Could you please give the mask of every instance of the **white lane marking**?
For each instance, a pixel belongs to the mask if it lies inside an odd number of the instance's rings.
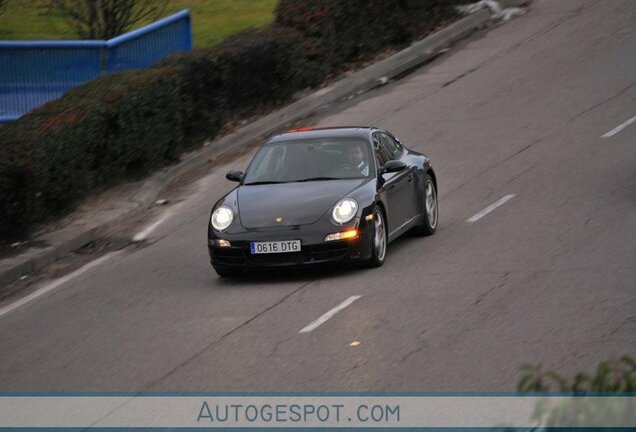
[[[180,203],[165,211],[161,217],[157,220],[146,227],[141,231],[134,236],[132,240],[135,242],[139,242],[144,240],[159,226],[172,216],[176,211],[183,203]]]
[[[510,194],[505,196],[468,219],[467,218],[467,223],[473,223],[477,221],[516,196],[515,194]]]
[[[300,330],[299,333],[307,333],[312,331],[327,321],[339,312],[344,309],[351,305],[351,304],[363,296],[358,295],[350,297],[312,322]]]
[[[41,296],[50,292],[67,282],[80,275],[94,268],[117,255],[121,252],[116,250],[115,252],[111,252],[95,260],[90,262],[71,273],[53,281],[52,282],[11,304],[6,306],[0,310],[0,318],[1,318],[18,308],[36,299]]]
[[[602,138],[609,138],[617,134],[630,125],[635,122],[636,122],[636,116],[634,116],[621,124],[615,128],[602,135]]]

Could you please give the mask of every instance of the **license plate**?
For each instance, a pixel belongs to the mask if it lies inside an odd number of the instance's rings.
[[[281,253],[299,252],[301,249],[301,240],[292,240],[290,241],[283,241],[261,242],[251,242],[250,245],[251,250],[251,254],[258,254]]]

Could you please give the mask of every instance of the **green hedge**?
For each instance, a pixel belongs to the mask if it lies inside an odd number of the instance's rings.
[[[169,58],[160,63],[159,67],[169,67],[179,70],[184,82],[184,91],[188,99],[188,121],[186,134],[193,142],[199,142],[203,139],[212,138],[218,134],[225,123],[251,116],[275,107],[288,100],[293,93],[304,84],[302,61],[299,40],[295,32],[282,30],[276,27],[270,27],[265,29],[244,31],[225,40],[211,49],[202,49]]]
[[[176,72],[164,68],[151,71],[121,73],[100,78],[74,89],[62,98],[44,105],[15,122],[0,127],[0,142],[2,146],[0,162],[0,234],[4,240],[23,236],[32,225],[50,220],[71,208],[74,203],[92,193],[126,178],[138,177],[161,165],[177,160],[183,149],[182,122],[181,110],[183,105],[181,78]]]
[[[244,31],[227,39],[215,47],[177,55],[163,61],[153,69],[108,75],[69,91],[64,97],[44,105],[15,122],[0,128],[0,236],[4,240],[21,238],[39,224],[53,219],[70,210],[81,199],[125,179],[136,178],[156,168],[176,161],[183,152],[220,133],[226,124],[266,112],[288,101],[296,91],[320,84],[330,75],[353,63],[370,58],[386,47],[401,44],[420,36],[454,15],[451,0],[279,0],[274,25],[264,29]]]
[[[368,59],[387,47],[404,44],[424,35],[445,21],[454,18],[457,13],[454,7],[459,0],[279,0],[276,12],[276,24],[284,27],[294,29],[302,35],[304,50],[313,62],[317,73],[316,80],[320,80],[326,74],[339,71],[349,64]]]

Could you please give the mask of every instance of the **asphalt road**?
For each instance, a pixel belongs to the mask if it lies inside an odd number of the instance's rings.
[[[390,246],[386,265],[378,270],[352,269],[277,274],[221,281],[209,266],[205,243],[208,212],[213,202],[234,185],[224,181],[225,166],[195,184],[182,202],[167,209],[160,222],[149,234],[147,247],[119,252],[55,286],[48,293],[0,316],[0,391],[514,391],[522,363],[540,363],[568,374],[593,368],[601,359],[633,352],[636,345],[636,122],[607,137],[601,137],[636,115],[636,1],[535,0],[529,13],[459,46],[428,67],[320,119],[319,125],[368,124],[388,128],[411,147],[432,157],[440,180],[440,228],[433,238],[405,237]],[[362,296],[311,332],[299,333],[302,328],[352,296]],[[466,220],[509,194],[514,197],[472,223]],[[246,157],[231,166],[244,169]]]

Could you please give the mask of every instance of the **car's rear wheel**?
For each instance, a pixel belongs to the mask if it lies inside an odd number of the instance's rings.
[[[386,257],[387,241],[387,229],[384,214],[380,207],[376,207],[374,210],[374,227],[373,232],[372,253],[368,263],[372,267],[379,267],[383,265]]]
[[[417,230],[418,234],[425,235],[431,235],[435,233],[438,223],[438,204],[436,187],[430,175],[427,174],[425,178],[424,191],[424,204],[422,220],[421,224],[418,226]]]

